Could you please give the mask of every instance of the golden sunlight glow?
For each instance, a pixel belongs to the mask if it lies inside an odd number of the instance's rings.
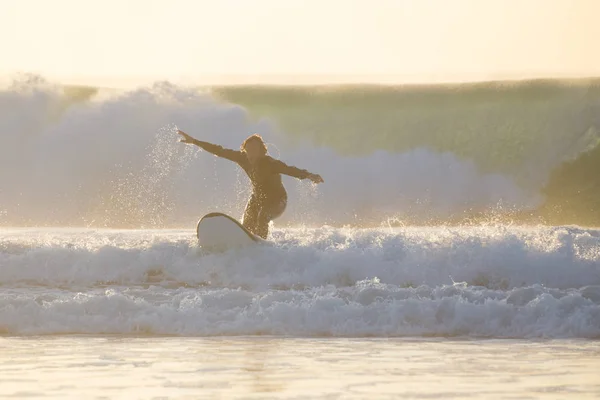
[[[35,72],[53,79],[74,82],[101,83],[167,79],[177,82],[212,82],[305,80],[320,81],[423,82],[538,77],[600,76],[600,53],[595,42],[600,35],[600,1],[592,0],[247,0],[4,0],[0,20],[0,73]]]

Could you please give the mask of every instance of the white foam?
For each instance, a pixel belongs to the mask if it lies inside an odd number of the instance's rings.
[[[400,336],[423,335],[507,337],[598,337],[600,333],[600,231],[574,228],[525,228],[490,227],[484,228],[321,229],[275,230],[272,247],[254,247],[217,254],[201,254],[192,231],[101,231],[81,229],[18,229],[0,231],[0,331],[12,334],[101,333],[208,335],[242,335],[265,334],[307,336]]]
[[[569,337],[600,338],[600,303],[584,296],[580,290],[554,291],[538,286],[514,289],[507,292],[459,286],[400,288],[372,280],[360,282],[350,289],[327,286],[301,291],[294,290],[253,292],[227,289],[185,289],[169,290],[154,286],[147,289],[117,288],[76,293],[62,291],[18,293],[3,291],[0,295],[0,332],[22,335],[79,333],[98,334],[166,334],[203,336],[216,335],[255,335],[332,336],[450,336],[527,338],[538,337]],[[600,286],[586,288],[598,295]]]
[[[278,287],[286,288],[330,285],[343,286],[354,285],[357,281],[377,277],[387,285],[428,285],[433,286],[462,282],[494,288],[507,289],[537,284],[564,289],[600,284],[600,233],[595,230],[582,230],[574,228],[520,228],[516,227],[440,228],[364,229],[339,229],[333,228],[276,230],[272,235],[275,246],[251,248],[219,254],[200,255],[193,229],[186,231],[134,231],[60,230],[3,230],[0,243],[0,283],[10,286],[32,284],[48,286],[73,285],[92,286],[108,282],[120,285],[155,283],[176,284],[182,282],[192,285],[208,284],[214,287],[241,287],[259,289]]]

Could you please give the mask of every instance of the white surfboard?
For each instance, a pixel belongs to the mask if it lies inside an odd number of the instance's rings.
[[[208,214],[201,218],[197,225],[197,236],[200,246],[204,249],[211,251],[225,251],[231,249],[266,243],[265,240],[255,235],[242,226],[237,220],[223,213],[215,212]]]

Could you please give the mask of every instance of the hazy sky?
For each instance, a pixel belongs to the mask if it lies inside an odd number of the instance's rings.
[[[162,79],[179,82],[228,81],[343,80],[419,82],[562,76],[600,75],[600,0],[209,0],[0,0],[0,73],[33,72],[60,81],[99,84],[123,84]]]

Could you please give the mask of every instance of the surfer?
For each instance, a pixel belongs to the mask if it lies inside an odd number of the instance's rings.
[[[219,157],[227,159],[237,163],[246,173],[251,181],[253,190],[244,213],[242,224],[246,229],[260,237],[266,239],[268,232],[268,225],[270,221],[280,216],[285,210],[287,203],[287,193],[282,183],[281,174],[288,175],[300,179],[309,179],[316,184],[324,182],[321,176],[286,164],[269,156],[267,152],[267,148],[261,136],[257,134],[252,135],[245,139],[239,150],[228,149],[218,145],[198,140],[178,129],[178,134],[182,136],[180,142],[195,145]]]

